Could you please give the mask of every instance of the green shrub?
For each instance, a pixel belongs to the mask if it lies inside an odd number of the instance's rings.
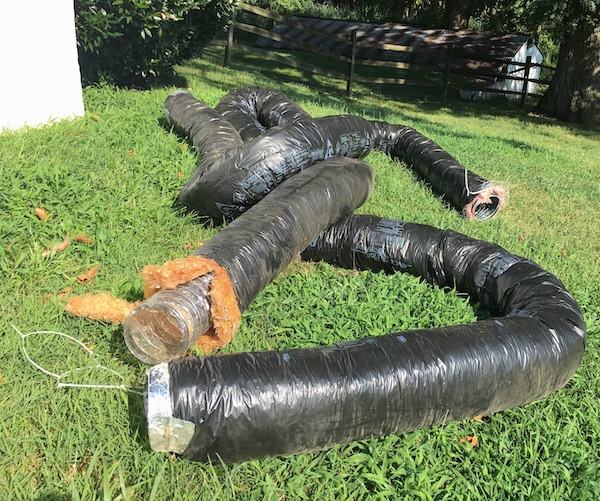
[[[147,87],[158,78],[166,78],[173,74],[173,66],[198,55],[207,44],[226,25],[235,0],[75,0],[76,30],[83,84],[106,83],[129,87]]]
[[[285,16],[291,16],[296,15],[338,19],[353,19],[358,17],[356,11],[334,5],[328,1],[308,0],[244,0],[247,4],[255,5],[279,14]]]

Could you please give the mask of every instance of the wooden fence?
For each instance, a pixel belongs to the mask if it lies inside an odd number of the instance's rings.
[[[357,40],[357,30],[352,31],[349,38],[319,30],[298,20],[286,18],[271,11],[244,3],[239,3],[238,10],[254,16],[243,15],[245,18],[256,17],[255,24],[239,21],[240,15],[234,14],[225,45],[225,55],[224,66],[230,66],[233,47],[299,69],[332,78],[346,81],[347,96],[352,96],[354,82],[361,82],[371,84],[386,84],[430,86],[441,88],[441,97],[444,102],[447,98],[451,75],[459,75],[473,79],[491,81],[495,79],[523,81],[522,91],[514,91],[481,87],[474,89],[463,87],[467,90],[475,90],[484,92],[520,95],[522,108],[527,96],[541,97],[542,94],[528,92],[529,83],[548,84],[549,81],[529,78],[530,68],[537,67],[554,70],[554,68],[536,63],[528,55],[525,62],[507,61],[503,59],[456,51],[449,47],[442,49],[432,49],[399,45],[361,42]],[[278,54],[274,51],[241,42],[236,35],[236,30],[267,39],[283,43],[288,46],[325,57],[325,61],[340,61],[347,64],[347,72],[336,70],[302,61],[296,57]],[[288,26],[312,33],[321,37],[345,44],[349,47],[350,57],[323,50],[308,44],[296,41],[259,26],[261,24],[273,27],[276,23],[284,23]],[[372,59],[361,59],[356,56],[358,48],[398,52],[407,52],[442,57],[444,62],[443,66]],[[398,70],[418,70],[435,76],[434,81],[413,80],[382,76],[368,76],[357,74],[357,65],[366,67],[387,68]],[[473,61],[515,66],[519,68],[511,74],[482,70],[471,70],[452,67],[453,58],[463,58]],[[524,76],[514,75],[523,72]]]

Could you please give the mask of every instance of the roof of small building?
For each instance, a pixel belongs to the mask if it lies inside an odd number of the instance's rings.
[[[450,46],[459,57],[452,57],[452,68],[467,68],[473,70],[486,70],[499,71],[506,64],[511,62],[522,46],[530,41],[530,36],[522,34],[500,33],[487,31],[465,30],[428,29],[395,23],[383,23],[379,24],[362,22],[296,16],[291,19],[308,27],[332,35],[337,35],[349,38],[353,30],[357,30],[357,41],[378,44],[385,44],[424,48],[428,50],[440,49],[440,55],[409,52],[401,52],[370,48],[358,47],[356,57],[362,59],[375,59],[420,64],[443,66],[445,59],[443,51]],[[293,41],[299,42],[332,53],[345,56],[350,56],[350,45],[344,42],[318,35],[314,31],[304,30],[286,23],[281,23],[270,31]],[[263,39],[259,43],[264,46],[275,48],[286,48],[286,43]],[[470,60],[467,55],[481,56],[502,60],[498,63]]]

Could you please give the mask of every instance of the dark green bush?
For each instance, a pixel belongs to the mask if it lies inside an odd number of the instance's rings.
[[[174,65],[198,56],[211,39],[226,25],[233,7],[233,0],[75,0],[76,30],[83,85],[106,83],[129,87],[147,87],[159,78],[167,78],[172,75]]]

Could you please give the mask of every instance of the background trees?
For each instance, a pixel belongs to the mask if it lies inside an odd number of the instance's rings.
[[[173,66],[199,54],[206,45],[226,23],[233,5],[233,0],[75,0],[76,27],[80,66],[84,85],[103,82],[128,87],[147,87],[157,79],[167,77],[173,73]]]
[[[264,7],[289,14],[334,16],[371,21],[395,21],[430,27],[467,28],[526,33],[534,37],[548,64],[556,64],[557,68],[550,86],[536,107],[536,111],[562,120],[587,124],[600,124],[600,0],[248,0]],[[124,86],[147,87],[157,78],[171,75],[175,64],[199,55],[204,47],[227,23],[235,0],[75,0],[76,22],[80,64],[84,84],[103,82]]]
[[[536,107],[537,112],[569,122],[600,125],[600,0],[494,0],[477,3],[484,7],[478,12],[474,0],[444,0],[444,26],[452,28],[466,28],[472,16],[477,15],[482,27],[490,29],[501,29],[528,33],[537,38],[542,34],[551,41],[553,46],[560,46],[556,69],[551,84]]]
[[[433,27],[442,27],[454,29],[472,28],[525,33],[534,37],[545,58],[546,64],[556,64],[556,70],[551,84],[536,108],[537,112],[566,121],[587,124],[600,124],[600,0],[375,0],[331,0],[334,5],[354,12],[367,20],[398,21]],[[267,0],[274,4],[279,0]]]
[[[535,18],[543,20],[555,39],[560,41],[560,48],[556,70],[552,82],[537,106],[535,111],[569,122],[600,125],[600,0],[565,0],[557,2],[550,0],[536,0],[532,14]]]

